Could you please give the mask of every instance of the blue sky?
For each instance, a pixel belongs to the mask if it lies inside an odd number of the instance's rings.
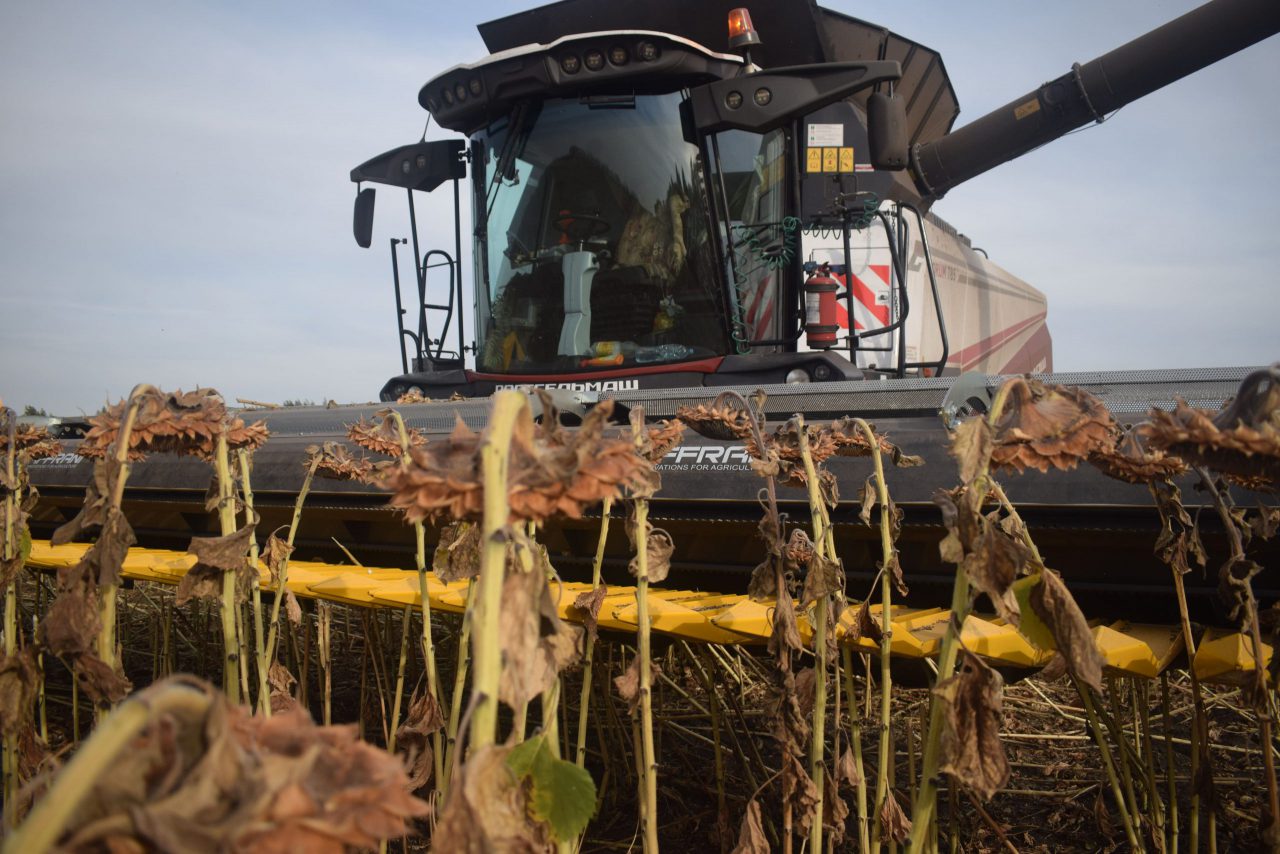
[[[419,86],[440,70],[485,54],[474,24],[527,7],[514,2],[348,4],[335,2],[234,4],[16,0],[0,11],[0,187],[0,395],[8,405],[91,412],[143,380],[164,387],[216,386],[229,398],[368,401],[399,365],[385,243],[406,230],[398,204],[380,204],[373,250],[359,250],[350,239],[351,167],[374,154],[419,137],[425,117],[415,101]],[[1104,125],[1072,136],[954,190],[935,210],[989,251],[992,259],[1048,294],[1058,370],[1259,364],[1280,358],[1280,301],[1274,294],[1280,259],[1280,159],[1273,157],[1280,125],[1280,39],[1272,39],[1132,105]],[[961,101],[963,123],[1194,6],[1184,0],[1031,4],[1002,0],[981,5],[930,2],[860,5],[829,1],[826,5],[885,25],[941,51]],[[451,245],[448,205],[424,214],[426,245]]]

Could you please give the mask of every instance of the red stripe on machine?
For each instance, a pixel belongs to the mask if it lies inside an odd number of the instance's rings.
[[[956,364],[966,368],[976,362],[1000,345],[1033,324],[1044,320],[1047,316],[1047,312],[1042,312],[1018,322],[978,342],[950,355],[948,359],[948,364]]]
[[[1031,335],[1018,351],[999,372],[1003,374],[1031,372],[1044,363],[1043,370],[1051,370],[1052,366],[1048,360],[1051,349],[1051,339],[1047,326],[1040,326]]]

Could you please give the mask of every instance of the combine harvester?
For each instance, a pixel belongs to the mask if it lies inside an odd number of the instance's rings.
[[[866,418],[924,466],[893,471],[888,484],[904,515],[900,553],[912,589],[894,651],[923,655],[935,650],[955,569],[940,562],[941,521],[932,493],[956,482],[944,419],[983,410],[1001,374],[1053,371],[1045,295],[995,265],[929,208],[956,186],[1278,32],[1280,6],[1269,0],[1215,0],[952,131],[959,106],[938,53],[882,28],[806,2],[769,0],[730,14],[729,52],[721,52],[726,7],[700,0],[566,0],[479,26],[490,56],[443,72],[420,89],[419,102],[435,123],[465,137],[403,145],[356,167],[355,240],[372,244],[375,183],[406,191],[413,232],[389,240],[403,365],[379,395],[399,410],[409,425],[439,437],[459,418],[480,429],[495,389],[537,387],[555,390],[568,418],[610,398],[620,416],[639,405],[655,421],[726,391],[764,392],[763,412],[775,424],[799,412],[811,423],[851,414]],[[1010,477],[1006,487],[1052,566],[1059,569],[1090,617],[1173,623],[1178,612],[1168,568],[1151,554],[1160,525],[1148,492],[1085,468],[1044,477]],[[760,561],[758,480],[742,444],[689,434],[659,465],[664,481],[650,514],[676,541],[672,580],[741,593],[746,571]],[[339,542],[370,566],[409,566],[412,534],[374,487],[328,482],[315,488],[298,541],[302,555],[335,557]],[[216,520],[204,509],[210,469],[198,460],[157,457],[134,468],[123,507],[145,547],[183,549],[193,535],[216,533]],[[380,406],[264,412],[272,439],[255,455],[254,490],[263,531],[287,522],[300,483],[305,446],[345,438],[346,428]],[[1046,382],[1079,386],[1098,396],[1121,421],[1140,420],[1153,405],[1171,409],[1177,398],[1214,410],[1236,391],[1248,368],[1044,374]],[[78,511],[90,463],[66,455],[34,465],[31,478],[43,497],[32,527],[45,534]],[[722,614],[743,598],[673,593],[669,630],[701,639],[761,639],[741,622],[729,631]],[[879,558],[879,538],[847,500],[835,511],[836,543],[853,591],[865,590]],[[565,577],[586,577],[599,526],[588,518],[547,529],[542,537]],[[417,193],[452,189],[455,237],[451,250],[421,251],[417,230]],[[414,584],[393,578],[391,594],[357,577],[330,596],[347,602],[403,605]],[[1194,618],[1225,624],[1214,603],[1215,583],[1192,575],[1187,589]],[[1263,604],[1280,597],[1275,541],[1254,556],[1267,568],[1253,583]],[[464,323],[462,237],[473,234],[475,315]],[[1167,664],[1176,648],[1160,630],[1145,635],[1144,674]],[[134,572],[151,578],[182,570],[171,555],[136,550]],[[849,492],[867,477],[866,462],[834,457],[829,468]],[[606,575],[624,579],[628,545],[617,525],[607,548]],[[809,517],[804,490],[783,488],[778,499],[794,523]],[[609,625],[628,627],[624,593]],[[50,566],[75,554],[37,549]],[[1208,522],[1209,552],[1225,552]],[[471,224],[462,225],[462,196],[470,197]]]

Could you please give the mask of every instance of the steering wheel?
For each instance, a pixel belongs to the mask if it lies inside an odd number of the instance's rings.
[[[612,227],[608,221],[597,215],[576,212],[565,209],[561,211],[553,222],[556,228],[568,236],[572,242],[581,242],[593,237],[599,237],[608,233]]]

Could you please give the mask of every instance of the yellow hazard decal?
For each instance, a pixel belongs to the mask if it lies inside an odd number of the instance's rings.
[[[1039,111],[1040,107],[1038,100],[1033,98],[1015,108],[1014,113],[1016,120],[1021,120]]]
[[[806,173],[817,173],[822,171],[822,148],[811,147],[807,149]]]
[[[849,173],[854,171],[854,151],[853,147],[841,147],[839,150],[839,171],[843,173]]]
[[[824,147],[822,150],[822,172],[836,172],[838,165],[838,149],[834,147]]]

